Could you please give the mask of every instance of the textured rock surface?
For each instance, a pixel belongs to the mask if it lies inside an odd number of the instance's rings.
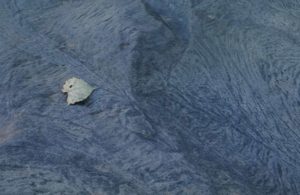
[[[0,194],[143,194],[264,195],[300,195],[300,8],[299,0],[241,0],[45,0],[1,0],[0,6]],[[77,76],[98,87],[85,103],[68,107],[60,90],[64,81],[73,76]]]

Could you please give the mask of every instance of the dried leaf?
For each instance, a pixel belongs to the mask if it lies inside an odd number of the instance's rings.
[[[89,97],[95,88],[92,87],[87,83],[81,79],[79,79],[74,77],[72,78],[67,80],[63,86],[62,92],[67,93],[68,93],[67,101],[68,105],[73,104],[83,101]]]

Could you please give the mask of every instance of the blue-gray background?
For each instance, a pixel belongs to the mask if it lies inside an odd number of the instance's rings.
[[[0,5],[0,194],[77,194],[106,195],[123,194],[234,195],[300,195],[300,0],[294,0],[1,0]],[[73,106],[66,105],[66,96],[60,92],[64,81],[73,76],[81,78],[98,88],[86,102]]]

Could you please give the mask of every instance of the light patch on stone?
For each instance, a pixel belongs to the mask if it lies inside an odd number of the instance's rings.
[[[73,78],[68,79],[63,86],[62,92],[67,93],[68,97],[67,96],[67,101],[68,105],[77,103],[83,101],[89,97],[95,88],[94,88],[91,86],[86,82],[84,80],[73,77]]]

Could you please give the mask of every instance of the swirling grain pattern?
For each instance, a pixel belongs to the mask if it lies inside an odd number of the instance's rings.
[[[294,0],[238,0],[78,0],[1,0],[0,6],[0,194],[120,194],[237,195],[300,195],[300,0]],[[65,80],[73,76],[81,78],[98,88],[86,102],[73,106],[68,106],[60,89]]]

